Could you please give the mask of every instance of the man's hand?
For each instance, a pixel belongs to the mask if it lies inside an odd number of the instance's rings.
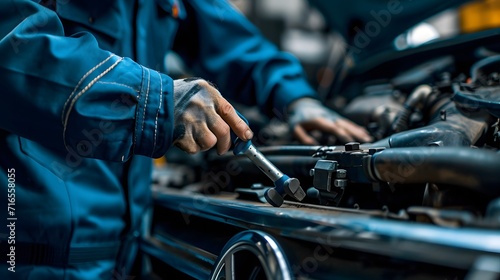
[[[231,145],[230,132],[231,128],[237,136],[244,141],[249,140],[253,137],[253,133],[245,122],[237,115],[235,110],[231,104],[225,99],[221,95],[218,90],[206,81],[199,78],[190,78],[174,81],[174,116],[175,120],[174,137],[174,145],[191,154],[201,151],[208,150],[217,144],[217,153],[222,154],[228,151]]]
[[[350,121],[344,118],[335,112],[325,107],[317,100],[310,98],[302,98],[293,102],[288,108],[289,116],[289,123],[295,137],[301,142],[308,145],[315,145],[322,144],[310,134],[313,131],[318,131],[332,135],[336,137],[343,143],[354,141],[369,142],[373,140],[372,138],[365,129]]]

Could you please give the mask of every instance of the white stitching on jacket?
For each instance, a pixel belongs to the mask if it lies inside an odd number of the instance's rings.
[[[145,68],[141,66],[142,73],[141,82],[141,91],[140,90],[137,96],[137,100],[140,100],[140,93],[141,93],[143,85],[145,73]],[[137,134],[138,133],[134,132],[133,146],[134,148],[135,149]],[[138,109],[136,115],[136,121],[137,119]],[[137,122],[135,126],[137,127]],[[133,129],[135,130],[135,128]]]
[[[65,136],[66,135],[67,123],[72,109],[78,98],[82,95],[100,79],[118,65],[124,58],[122,57],[117,61],[115,62],[108,68],[96,77],[79,92],[72,100],[69,106],[68,111],[65,118],[63,122],[63,138],[65,147],[67,147]]]
[[[132,87],[128,85],[114,82],[106,82],[100,81],[96,83],[101,84],[108,84],[121,86],[126,87],[132,90],[137,93],[139,92],[139,91]]]
[[[112,54],[109,56],[101,62],[99,63],[91,69],[86,73],[84,75],[79,81],[75,87],[73,91],[68,98],[65,103],[61,114],[61,120],[64,124],[65,116],[64,112],[65,113],[67,105],[70,100],[86,77],[87,77],[98,68],[105,63],[114,56],[116,55]]]
[[[154,138],[153,149],[151,154],[151,158],[153,155],[156,147],[157,133],[157,126],[159,114],[161,108],[162,102],[162,95],[163,91],[162,84],[162,78],[160,73],[158,72],[156,73],[159,75],[160,81],[160,87],[159,104],[158,109],[156,114],[155,123]]]
[[[141,133],[143,132],[144,128],[145,119],[146,111],[148,100],[149,91],[150,87],[151,76],[150,71],[151,70],[147,69],[148,73],[148,85],[146,93],[145,102],[143,113],[143,117],[141,127]]]

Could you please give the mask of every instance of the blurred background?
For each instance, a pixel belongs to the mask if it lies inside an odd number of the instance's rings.
[[[275,0],[271,1],[261,0],[229,0],[233,5],[244,14],[260,29],[264,36],[285,51],[292,53],[299,58],[303,65],[310,83],[321,93],[327,91],[335,78],[335,67],[340,63],[344,63],[345,55],[350,45],[343,34],[334,28],[335,19],[330,20],[326,17],[350,19],[342,24],[351,31],[351,36],[355,36],[357,28],[363,29],[365,22],[348,13],[364,13],[369,15],[366,8],[359,8],[359,12],[353,9],[363,5],[367,0],[358,0],[339,4],[340,1]],[[391,48],[395,50],[401,50],[417,47],[428,42],[452,37],[460,34],[471,33],[493,28],[500,27],[500,0],[477,0],[475,1],[449,1],[452,6],[454,2],[468,2],[457,7],[448,9],[431,16],[402,32],[395,39],[384,42],[384,48]],[[171,75],[181,75],[186,71],[173,53],[167,57],[168,68]],[[324,7],[325,2],[329,9],[319,11],[318,6]],[[371,1],[377,3],[386,4],[391,1]],[[406,2],[400,1],[403,8]],[[376,6],[371,10],[376,12]]]
[[[231,0],[232,3],[256,25],[260,28],[264,36],[276,44],[283,50],[292,53],[300,59],[306,71],[309,80],[320,92],[329,87],[334,77],[333,67],[343,60],[347,45],[342,35],[329,24],[324,14],[337,13],[343,15],[346,11],[340,7],[335,10],[335,1],[322,1],[326,2],[331,2],[332,9],[323,13],[312,3],[321,1],[293,0]],[[395,38],[391,43],[392,47],[396,50],[400,50],[417,47],[430,41],[449,38],[462,33],[471,33],[493,28],[500,27],[500,0],[476,0],[463,4],[456,8],[451,8],[430,17],[410,28]],[[354,1],[348,1],[351,6],[358,6],[355,2],[366,2],[358,0]],[[354,30],[355,26],[349,26],[349,28]],[[364,24],[358,22],[358,27]],[[390,1],[381,1],[386,3]]]
[[[448,59],[443,62],[435,62],[431,58],[447,55],[447,50],[440,54],[440,41],[455,44],[463,40],[475,41],[486,30],[496,30],[500,25],[500,0],[453,0],[438,2],[431,0],[357,0],[353,1],[329,0],[229,0],[232,4],[256,25],[265,37],[277,45],[280,49],[292,53],[301,61],[310,84],[316,89],[325,104],[341,113],[354,98],[363,95],[378,94],[389,91],[394,95],[403,91],[402,95],[409,94],[400,85],[410,82],[407,91],[413,85],[424,81],[415,78],[423,74],[431,77],[430,70],[440,73],[447,68],[465,66],[456,72],[467,69],[468,63],[458,62],[452,67]],[[234,103],[237,108],[247,116],[258,136],[254,141],[257,145],[279,145],[291,142],[286,125],[278,120],[270,120],[258,113],[257,108],[247,108]],[[173,77],[182,77],[190,74],[175,53],[166,55],[167,73]],[[466,58],[459,48],[450,47],[457,52],[456,57],[463,60],[476,61],[478,57]],[[370,125],[364,116],[357,118],[352,113],[349,117],[361,125]],[[500,52],[498,47],[481,50],[489,55]],[[460,39],[469,35],[477,37]],[[418,66],[428,61],[430,65]],[[176,154],[175,150],[169,154]]]

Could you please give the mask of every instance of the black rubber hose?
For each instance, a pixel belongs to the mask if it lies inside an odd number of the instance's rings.
[[[432,94],[433,90],[431,86],[424,84],[416,88],[410,95],[405,102],[403,110],[399,112],[392,125],[391,128],[393,132],[399,132],[407,130],[410,120],[411,115],[417,107],[422,106],[428,97]]]
[[[367,171],[372,179],[386,182],[407,184],[418,183],[430,183],[460,186],[469,189],[491,196],[500,197],[500,154],[493,151],[480,149],[451,147],[413,147],[411,148],[394,148],[385,150],[374,154],[368,162]]]
[[[469,146],[475,144],[477,140],[481,137],[488,127],[489,114],[484,109],[476,112],[463,112],[457,108],[455,104],[451,102],[443,106],[440,111],[445,113],[445,119],[441,119],[439,115],[434,116],[430,124],[426,126],[395,134],[389,137],[389,145],[394,148],[399,147],[434,146],[432,145],[445,146]]]
[[[310,177],[309,172],[311,168],[313,168],[318,160],[318,158],[314,158],[307,156],[300,156],[291,155],[287,156],[265,156],[271,162],[282,172],[287,175],[291,177]],[[233,160],[233,164],[238,164],[244,171],[246,179],[261,175],[263,173],[247,158],[242,157],[238,157]]]
[[[473,84],[487,86],[488,84],[487,82],[490,74],[493,72],[500,72],[500,55],[495,55],[497,56],[492,56],[481,60],[475,63],[471,68],[471,76]]]
[[[205,172],[207,178],[213,181],[217,179],[222,186],[223,184],[227,191],[231,191],[232,188],[250,187],[253,183],[261,183],[267,186],[273,186],[273,182],[257,167],[245,156],[234,156],[230,159],[222,160],[212,160],[209,167]],[[282,173],[292,177],[299,178],[302,187],[306,188],[312,185],[312,178],[309,173],[319,159],[310,156],[280,155],[266,155],[266,158],[274,164]]]
[[[272,146],[258,147],[260,152],[267,156],[276,155],[276,156],[281,155],[307,156],[311,156],[317,152],[322,146],[317,146],[297,145],[284,145],[280,146]]]

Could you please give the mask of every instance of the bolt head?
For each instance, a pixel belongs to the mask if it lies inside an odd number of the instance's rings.
[[[335,179],[334,182],[335,187],[341,188],[345,188],[347,185],[347,180],[345,179]]]
[[[358,142],[349,142],[344,145],[345,149],[345,151],[348,151],[359,150],[359,147],[360,143]]]
[[[267,190],[264,195],[265,198],[268,203],[275,207],[279,207],[283,204],[284,200],[282,196],[273,188],[271,188]]]
[[[337,169],[336,174],[336,178],[337,178],[341,179],[346,178],[347,174],[347,171],[344,169]]]

